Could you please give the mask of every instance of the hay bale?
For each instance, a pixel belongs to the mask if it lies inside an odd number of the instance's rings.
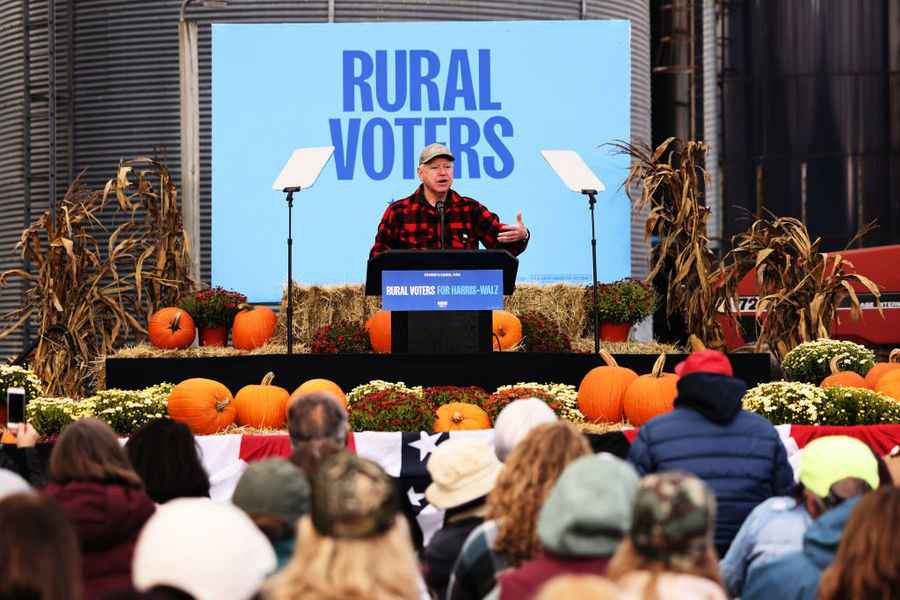
[[[676,346],[671,344],[665,344],[654,341],[646,342],[629,341],[621,342],[614,342],[600,341],[600,349],[604,349],[614,355],[621,354],[644,354],[679,353],[682,351]],[[574,352],[587,353],[593,353],[594,345],[593,337],[580,337],[572,340],[572,347]]]
[[[173,358],[196,358],[256,355],[286,354],[286,344],[273,338],[261,347],[249,351],[237,349],[232,347],[194,346],[184,349],[178,349],[170,350],[157,348],[151,344],[143,343],[123,347],[108,357],[120,359]],[[309,347],[305,344],[300,342],[295,342],[293,350],[297,353],[309,353]],[[101,360],[105,360],[104,356]]]
[[[315,286],[301,286],[296,284],[292,287],[294,305],[292,329],[295,341],[308,344],[316,330],[339,320],[363,323],[380,308],[380,297],[365,297],[363,285]],[[285,290],[280,307],[278,322],[274,339],[286,344],[287,295]]]
[[[517,286],[514,294],[505,298],[505,305],[508,310],[515,313],[532,312],[539,313],[558,325],[563,333],[569,336],[573,341],[583,335],[586,325],[586,315],[583,303],[584,287],[570,284],[557,284],[547,285],[523,284]]]
[[[91,371],[93,372],[96,383],[96,390],[106,390],[105,377],[105,356],[100,355],[94,358],[91,363]]]
[[[308,343],[317,329],[341,319],[363,323],[381,307],[381,297],[365,297],[363,285],[317,286],[307,286],[293,285],[294,306],[293,331],[295,338]],[[581,336],[585,327],[586,317],[582,301],[584,290],[582,286],[564,284],[542,285],[524,284],[518,286],[514,294],[505,298],[505,309],[518,313],[532,311],[545,315],[559,325],[562,330],[573,339]],[[276,337],[283,342],[286,338],[287,293],[282,298]]]
[[[588,434],[601,434],[615,431],[619,431],[633,428],[633,426],[626,422],[610,422],[590,423],[592,422],[576,423],[571,423],[581,431]]]

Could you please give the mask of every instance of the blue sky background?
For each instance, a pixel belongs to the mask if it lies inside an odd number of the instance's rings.
[[[212,165],[212,282],[247,294],[251,301],[279,301],[286,281],[287,206],[283,195],[270,187],[294,148],[332,145],[328,119],[341,118],[345,131],[350,117],[393,119],[407,117],[469,117],[483,124],[490,116],[501,115],[513,123],[513,137],[503,139],[515,159],[515,170],[505,179],[456,177],[454,190],[482,202],[505,222],[513,222],[519,209],[534,237],[520,260],[518,282],[588,282],[591,275],[589,214],[586,197],[568,190],[540,156],[540,149],[576,149],[603,181],[608,191],[597,196],[598,275],[607,282],[630,274],[629,202],[621,189],[629,161],[598,145],[630,136],[629,22],[625,21],[497,21],[325,24],[217,24],[213,26]],[[314,187],[295,195],[293,218],[293,275],[300,284],[358,283],[364,281],[366,262],[381,215],[390,201],[409,195],[419,182],[402,178],[400,128],[395,128],[395,163],[391,176],[378,182],[367,177],[358,156],[354,180],[338,180],[334,157],[326,166]],[[346,50],[387,50],[392,77],[394,50],[428,49],[440,56],[441,72],[437,79],[442,99],[451,49],[468,49],[473,80],[478,84],[478,49],[491,49],[491,98],[502,105],[500,110],[451,111],[409,111],[409,104],[397,112],[343,113],[342,52]],[[482,157],[495,154],[483,138],[476,147]],[[416,159],[425,139],[420,127],[414,144]],[[447,141],[448,127],[438,130],[439,141]]]

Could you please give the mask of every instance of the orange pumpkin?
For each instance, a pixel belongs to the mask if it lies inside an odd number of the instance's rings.
[[[284,426],[286,409],[289,396],[288,391],[282,387],[271,385],[275,375],[269,371],[258,385],[247,385],[240,389],[234,398],[234,404],[236,411],[236,420],[239,425],[248,425],[259,428],[280,429]]]
[[[242,305],[240,310],[235,317],[232,326],[232,345],[237,349],[250,350],[260,347],[273,336],[276,328],[277,318],[274,312],[269,307]]]
[[[632,424],[638,426],[642,425],[657,415],[671,411],[677,394],[677,383],[679,378],[676,374],[662,372],[665,362],[666,356],[664,352],[657,359],[650,374],[641,375],[630,384],[624,393],[623,400],[624,413],[627,420]]]
[[[391,333],[391,311],[379,310],[368,319],[364,327],[369,337],[373,350],[380,353],[390,353],[392,340]]]
[[[841,359],[848,356],[845,354],[840,354],[832,357],[829,363],[831,374],[824,378],[820,384],[820,388],[837,387],[845,387],[868,388],[866,381],[862,376],[855,372],[851,371],[841,371],[838,364]]]
[[[864,377],[869,388],[876,389],[881,378],[888,373],[900,369],[900,348],[895,348],[889,353],[888,362],[880,362],[875,364]]]
[[[883,375],[878,381],[876,388],[877,392],[890,396],[900,401],[900,370],[893,370]]]
[[[878,383],[876,387],[876,391],[881,389],[881,387],[895,383],[900,381],[900,370],[894,370],[888,372],[884,374],[879,378]]]
[[[522,339],[522,324],[518,317],[508,311],[498,310],[493,310],[492,315],[493,350],[509,350],[515,347]]]
[[[577,397],[579,409],[589,422],[612,422],[621,421],[623,417],[623,396],[629,385],[639,377],[633,370],[619,366],[610,353],[605,350],[600,350],[599,354],[606,365],[594,368],[585,375],[580,384]]]
[[[196,331],[194,321],[186,311],[176,307],[167,307],[159,310],[150,317],[148,324],[148,332],[151,343],[156,347],[166,349],[185,349],[193,343]]]
[[[223,384],[209,379],[199,378],[192,378],[183,381],[174,387],[168,398],[168,414],[172,419],[187,424],[196,435],[209,435],[222,430],[234,423],[236,414],[232,394]]]
[[[887,376],[883,376],[880,381],[876,391],[892,398],[900,402],[900,378],[887,381],[886,382]],[[900,371],[894,371],[890,374],[896,373],[900,373]]]
[[[434,427],[434,432],[445,432],[455,430],[470,430],[489,429],[491,425],[490,417],[483,409],[474,404],[457,402],[452,402],[442,405],[437,409]]]
[[[323,391],[331,393],[346,410],[347,406],[346,397],[340,386],[330,380],[319,378],[306,381],[294,390],[287,401],[285,410],[296,400],[301,396],[308,393]]]

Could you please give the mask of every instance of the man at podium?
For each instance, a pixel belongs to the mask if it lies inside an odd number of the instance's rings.
[[[418,173],[421,184],[413,194],[390,204],[385,211],[379,225],[374,244],[370,252],[370,258],[391,249],[477,249],[479,241],[487,248],[507,249],[513,256],[523,253],[531,236],[518,212],[516,224],[501,224],[497,215],[472,198],[461,196],[451,189],[454,157],[447,146],[436,143],[425,146],[420,155]]]

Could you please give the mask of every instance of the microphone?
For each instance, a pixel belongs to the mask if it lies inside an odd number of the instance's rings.
[[[445,226],[444,221],[444,200],[437,200],[436,207],[439,213],[440,227],[440,250],[445,248],[444,238],[445,240],[444,233]]]

